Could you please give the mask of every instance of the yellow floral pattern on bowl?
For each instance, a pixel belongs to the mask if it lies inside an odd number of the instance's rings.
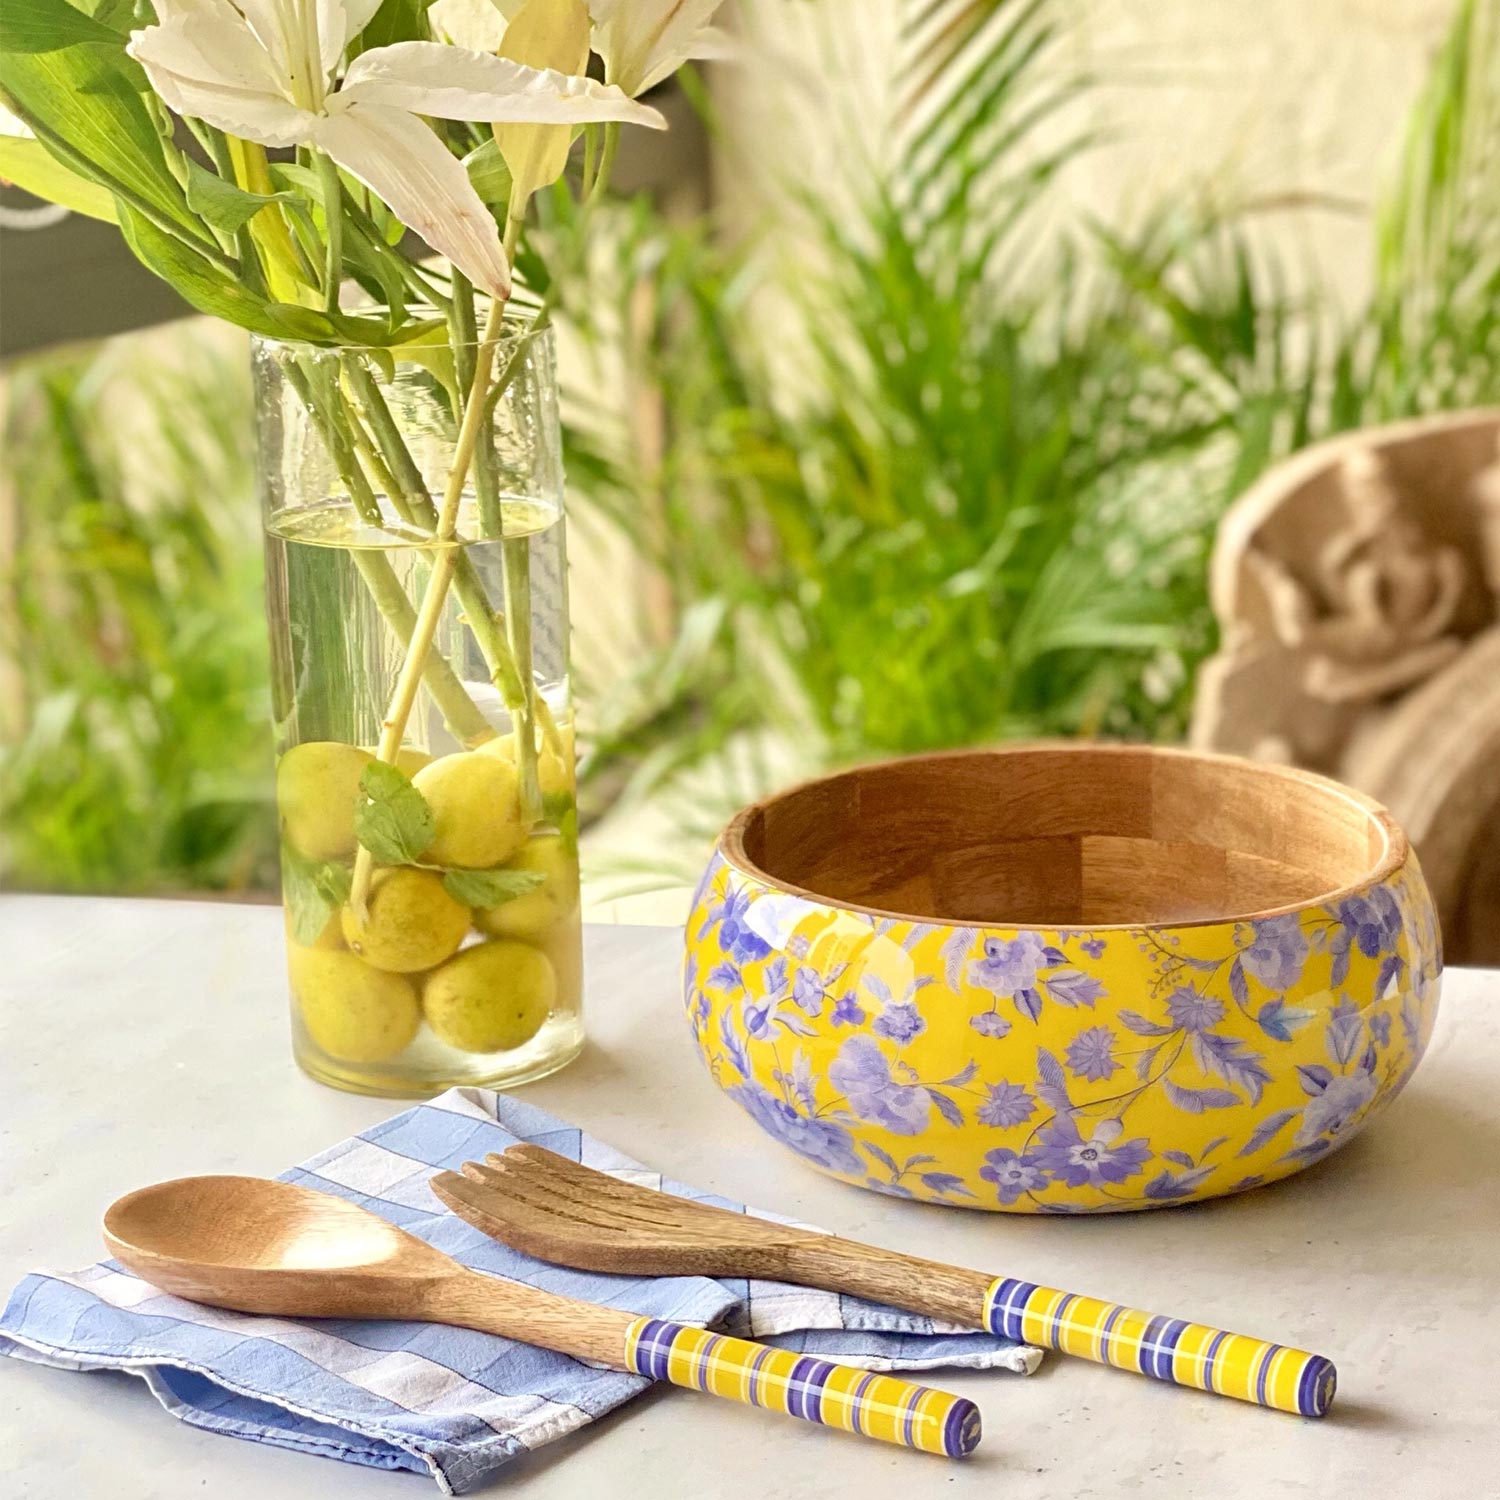
[[[1324,905],[1255,920],[1092,930],[976,927],[869,915],[778,891],[734,866],[720,850],[701,882],[688,923],[685,995],[693,1036],[717,1084],[771,1136],[822,1171],[857,1185],[921,1200],[1022,1213],[1116,1212],[1232,1193],[1287,1177],[1345,1142],[1401,1089],[1426,1048],[1435,1016],[1442,960],[1432,903],[1413,855],[1387,878]]]

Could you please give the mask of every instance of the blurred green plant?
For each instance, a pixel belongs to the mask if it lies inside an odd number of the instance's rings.
[[[0,581],[6,739],[0,758],[0,825],[4,831],[4,881],[11,886],[72,891],[275,890],[275,833],[266,724],[268,691],[257,516],[253,493],[248,369],[239,340],[205,324],[182,324],[142,337],[37,357],[10,367],[3,383],[4,480],[0,500],[14,545]]]
[[[675,229],[638,202],[620,229],[618,304],[608,337],[623,329],[627,377],[654,400],[660,433],[611,420],[574,427],[569,479],[651,561],[681,625],[616,698],[590,768],[593,778],[674,805],[683,836],[679,848],[616,864],[650,884],[697,874],[706,838],[727,811],[787,772],[766,745],[801,745],[803,767],[1037,733],[1171,739],[1184,728],[1195,665],[1213,644],[1204,573],[1213,520],[1259,472],[1299,446],[1345,427],[1495,398],[1500,362],[1497,0],[1465,0],[1404,133],[1403,169],[1380,203],[1376,291],[1357,315],[1341,315],[1332,289],[1289,296],[1281,266],[1250,235],[1249,205],[1173,204],[1130,234],[1046,218],[1052,179],[1092,141],[1067,127],[1069,105],[1090,85],[1058,64],[1067,12],[1051,0],[908,0],[892,119],[859,130],[892,146],[845,199],[804,195],[796,264],[766,271],[757,250],[725,252],[699,227]],[[783,302],[766,337],[766,280]]]

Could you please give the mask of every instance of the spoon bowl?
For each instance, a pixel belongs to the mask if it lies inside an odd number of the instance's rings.
[[[337,1197],[288,1183],[242,1176],[203,1176],[160,1183],[122,1197],[105,1212],[104,1237],[112,1253],[131,1271],[177,1296],[247,1312],[292,1316],[389,1317],[393,1280],[399,1281],[403,1303],[447,1277],[466,1274],[449,1257],[380,1217]]]

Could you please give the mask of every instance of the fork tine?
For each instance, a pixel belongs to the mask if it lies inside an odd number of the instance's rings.
[[[739,1224],[743,1216],[644,1187],[618,1181],[592,1169],[575,1167],[575,1172],[556,1171],[538,1164],[513,1162],[505,1156],[491,1154],[484,1170],[496,1173],[496,1186],[503,1182],[507,1189],[523,1191],[535,1201],[539,1193],[546,1203],[565,1202],[593,1215],[604,1214],[612,1226],[668,1233],[686,1233],[722,1238],[726,1219],[731,1227]]]

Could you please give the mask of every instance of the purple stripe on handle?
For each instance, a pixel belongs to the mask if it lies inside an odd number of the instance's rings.
[[[1037,1289],[1036,1285],[1008,1278],[997,1287],[990,1311],[989,1331],[1017,1342],[1023,1342],[1022,1325],[1027,1300]]]
[[[1062,1324],[1068,1309],[1078,1298],[1078,1294],[1063,1294],[1050,1316],[1051,1326],[1048,1331],[1048,1341],[1054,1349],[1061,1349],[1063,1334]]]
[[[1138,1354],[1138,1369],[1140,1373],[1150,1376],[1155,1374],[1155,1347],[1169,1320],[1163,1316],[1157,1315],[1150,1318],[1139,1339]]]
[[[788,1396],[788,1414],[814,1422],[821,1422],[823,1386],[835,1368],[831,1363],[804,1356],[798,1360],[791,1371]]]
[[[864,1427],[862,1421],[864,1411],[863,1400],[866,1392],[878,1377],[876,1372],[869,1372],[862,1377],[856,1386],[850,1401],[850,1408],[853,1432],[864,1435]]]
[[[1282,1346],[1273,1344],[1268,1346],[1262,1357],[1256,1380],[1256,1401],[1261,1405],[1266,1405],[1266,1387],[1269,1370],[1275,1358],[1282,1350]]]
[[[1183,1333],[1190,1326],[1186,1320],[1168,1320],[1166,1327],[1157,1339],[1145,1373],[1163,1382],[1174,1382],[1174,1356],[1176,1347]]]
[[[981,1422],[979,1410],[973,1402],[963,1398],[956,1398],[952,1403],[944,1425],[943,1440],[944,1451],[949,1457],[958,1458],[967,1456],[972,1453],[979,1443],[981,1435]]]
[[[1227,1332],[1222,1331],[1215,1333],[1206,1351],[1203,1359],[1206,1387],[1210,1392],[1217,1392],[1215,1361],[1219,1349],[1229,1336]]]
[[[665,1320],[651,1320],[641,1331],[637,1339],[634,1362],[637,1373],[654,1380],[667,1380],[669,1363],[673,1341],[682,1330],[682,1326]]]
[[[711,1366],[716,1350],[723,1341],[723,1335],[712,1335],[698,1354],[698,1388],[706,1393],[710,1392],[710,1374]]]
[[[761,1348],[752,1361],[750,1368],[750,1377],[748,1385],[748,1399],[751,1404],[759,1406],[764,1405],[760,1374],[765,1364],[777,1351],[767,1345]]]

